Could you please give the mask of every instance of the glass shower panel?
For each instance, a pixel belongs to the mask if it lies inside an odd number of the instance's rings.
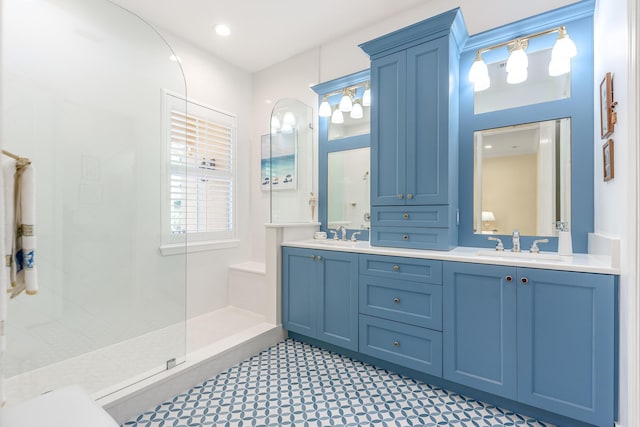
[[[5,150],[30,158],[36,168],[37,180],[36,210],[37,262],[40,292],[34,296],[21,295],[9,302],[5,333],[8,347],[2,359],[8,402],[18,401],[67,384],[79,384],[95,397],[103,396],[166,368],[169,359],[185,359],[185,255],[161,256],[159,249],[164,234],[171,233],[164,209],[169,213],[165,122],[163,111],[163,90],[185,95],[185,81],[180,65],[164,40],[141,19],[106,0],[4,0],[2,14],[2,143]]]
[[[313,120],[311,107],[295,99],[282,99],[277,102],[272,112],[268,152],[263,154],[263,174],[262,184],[263,188],[268,187],[270,195],[270,222],[274,224],[301,223],[317,221],[317,196],[314,192],[314,167]]]

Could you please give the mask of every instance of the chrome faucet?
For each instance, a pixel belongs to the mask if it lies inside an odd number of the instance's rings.
[[[360,231],[356,231],[351,235],[351,239],[349,239],[353,242],[357,242],[357,236],[361,235],[361,233]]]
[[[512,238],[513,245],[512,249],[512,252],[521,252],[520,243],[520,234],[518,230],[517,229],[513,231]]]
[[[337,239],[338,235],[337,237],[338,233],[340,236],[340,240],[345,241],[346,241],[347,230],[346,230],[345,226],[341,225],[337,227],[336,228],[336,235],[333,239]]]

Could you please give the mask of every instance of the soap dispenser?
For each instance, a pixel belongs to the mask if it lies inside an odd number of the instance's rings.
[[[571,234],[568,228],[568,223],[561,221],[556,222],[556,227],[558,231],[558,255],[563,256],[570,256],[573,254],[572,247],[572,241]]]

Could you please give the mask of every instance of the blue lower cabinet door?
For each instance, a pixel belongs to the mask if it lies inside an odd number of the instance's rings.
[[[518,401],[599,426],[612,426],[614,421],[615,351],[616,282],[613,276],[605,275],[520,268],[518,282]]]
[[[317,323],[316,318],[316,310],[317,300],[316,296],[317,282],[317,258],[314,250],[294,248],[283,248],[283,269],[282,274],[283,292],[283,327],[288,330],[312,337],[316,336]]]
[[[360,315],[360,340],[359,352],[400,365],[436,376],[442,376],[442,332],[364,315]]]
[[[445,262],[443,280],[443,326],[444,378],[462,384],[497,395],[515,399],[517,390],[516,319],[516,268],[510,267],[452,262]]]
[[[317,338],[332,344],[352,350],[357,351],[358,347],[358,253],[318,251],[318,269],[319,273],[318,298],[314,303],[318,308],[318,321]]]

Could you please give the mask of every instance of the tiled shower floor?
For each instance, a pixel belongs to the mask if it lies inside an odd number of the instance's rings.
[[[551,427],[551,425],[481,402],[293,340],[287,340],[274,346],[162,404],[123,424],[128,427],[265,426],[471,426],[477,427],[516,426]]]

